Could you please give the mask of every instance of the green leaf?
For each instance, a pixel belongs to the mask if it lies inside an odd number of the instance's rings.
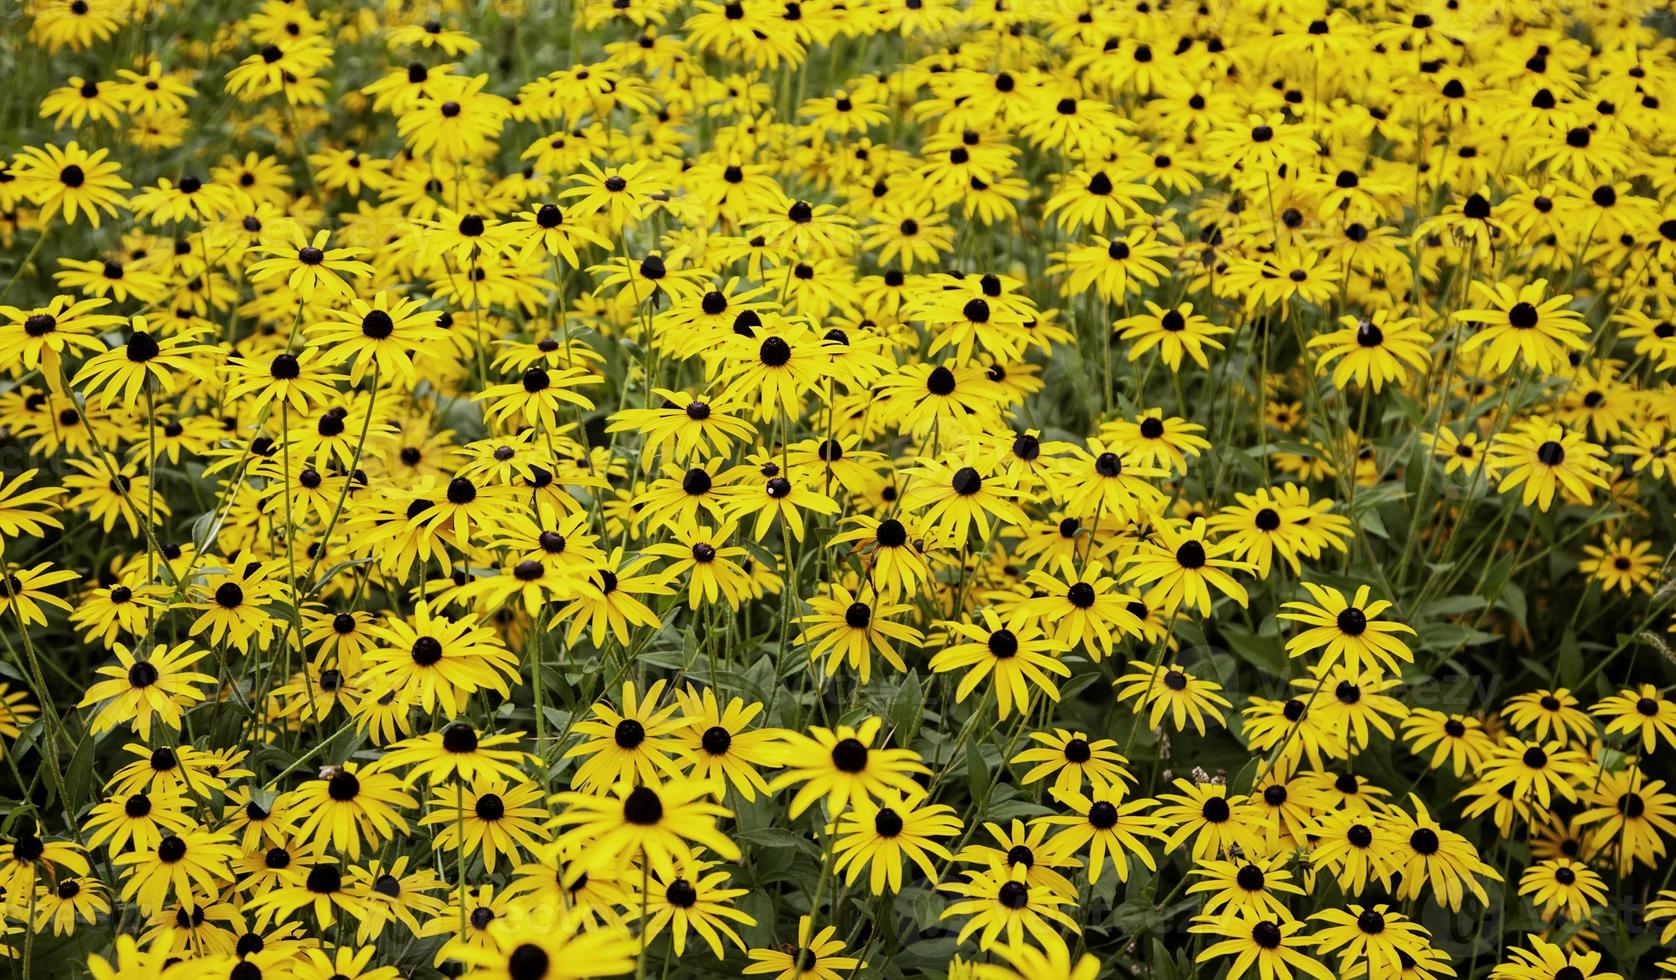
[[[21,758],[30,748],[34,748],[43,735],[45,723],[44,717],[37,717],[33,722],[24,727],[8,748],[14,758]]]
[[[1150,964],[1151,968],[1151,976],[1156,980],[1179,980],[1175,971],[1175,964],[1174,957],[1160,939],[1154,938],[1151,944]]]
[[[1270,675],[1285,676],[1287,657],[1282,643],[1278,638],[1262,636],[1226,626],[1222,632],[1232,651],[1253,666]]]
[[[776,932],[776,922],[773,899],[767,891],[754,889],[736,899],[736,908],[755,919],[755,924],[741,928],[742,934],[752,946],[763,946],[772,942]]]
[[[324,585],[340,572],[347,568],[370,563],[374,560],[374,556],[365,556],[341,561],[334,564],[324,572],[308,591],[310,595],[318,593]]]
[[[93,775],[95,739],[91,733],[87,733],[80,739],[69,765],[65,771],[65,789],[71,798],[65,802],[71,812],[79,812],[84,803],[91,802],[82,798],[83,790],[92,788],[96,782]]]
[[[1252,757],[1228,784],[1227,795],[1231,798],[1237,796],[1245,796],[1251,792],[1260,765],[1263,761],[1261,757]]]
[[[734,832],[733,837],[736,841],[749,844],[756,848],[768,850],[777,849],[796,849],[811,857],[819,858],[820,852],[813,842],[801,835],[781,827],[765,827],[750,829],[741,829]]]
[[[1514,582],[1509,582],[1506,586],[1502,595],[1497,605],[1509,613],[1521,627],[1528,627],[1528,607],[1526,595],[1522,587]]]
[[[758,684],[746,675],[733,671],[723,669],[717,671],[715,681],[711,686],[718,690],[734,692],[745,695],[751,700],[762,702],[768,701],[767,692]]]
[[[1509,579],[1513,566],[1514,554],[1510,552],[1498,558],[1485,577],[1483,586],[1480,592],[1486,596],[1499,597]]]
[[[1483,609],[1487,603],[1482,596],[1472,595],[1459,595],[1443,597],[1426,603],[1414,611],[1414,618],[1418,619],[1466,614]]]
[[[1572,687],[1577,684],[1583,673],[1583,656],[1573,629],[1567,629],[1563,636],[1559,645],[1558,664],[1559,681],[1563,686]]]
[[[1091,897],[1098,900],[1109,907],[1116,905],[1116,898],[1118,883],[1118,877],[1114,869],[1106,868],[1098,880],[1092,883],[1090,890]],[[1130,856],[1120,853],[1112,856],[1114,861],[1128,861]]]
[[[1421,623],[1417,628],[1420,648],[1435,652],[1448,653],[1463,647],[1483,645],[1501,639],[1498,635],[1473,629],[1459,623],[1445,622]]]
[[[988,768],[984,762],[981,750],[976,738],[968,741],[965,747],[965,755],[968,785],[969,790],[976,793],[981,786],[986,786],[990,778]]]
[[[989,807],[985,818],[1004,824],[1014,819],[1027,820],[1042,816],[1052,815],[1057,812],[1048,807],[1034,803],[1027,799],[1015,799],[1004,803],[994,804]]]
[[[687,661],[682,651],[677,649],[646,649],[636,656],[636,662],[648,664],[679,672],[685,668]]]
[[[1072,701],[1080,693],[1093,684],[1104,680],[1104,675],[1097,671],[1091,670],[1076,675],[1060,686],[1060,702]]]
[[[200,551],[204,549],[215,532],[216,528],[216,510],[212,509],[201,514],[193,520],[190,526],[190,537],[196,549]]]
[[[897,690],[886,712],[886,717],[894,728],[898,744],[906,744],[912,741],[918,730],[923,700],[922,686],[915,669],[910,669]]]

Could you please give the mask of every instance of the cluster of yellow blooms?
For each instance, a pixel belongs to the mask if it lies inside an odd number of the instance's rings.
[[[442,975],[513,980],[626,975],[1092,980],[1096,977],[1603,980],[1675,974],[1675,839],[1676,659],[1669,649],[1676,391],[1676,18],[1645,0],[1305,0],[20,0],[0,17],[0,611],[0,950],[25,978],[363,980]]]

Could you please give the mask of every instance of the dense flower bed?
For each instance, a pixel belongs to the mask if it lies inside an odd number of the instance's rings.
[[[1676,440],[1676,64],[1669,12],[1644,2],[1005,0],[22,0],[0,11],[0,751],[0,940],[14,976],[142,980],[641,977],[1286,978],[1609,980],[1675,974],[1676,896],[1671,554]]]

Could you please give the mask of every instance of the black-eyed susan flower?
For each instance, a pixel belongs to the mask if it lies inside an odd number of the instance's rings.
[[[1236,848],[1243,853],[1262,854],[1260,817],[1248,799],[1229,794],[1226,784],[1208,782],[1198,783],[1179,777],[1173,782],[1179,793],[1158,796],[1159,808],[1152,814],[1163,837],[1166,852],[1172,852],[1191,840],[1191,852],[1195,860],[1232,854]]]
[[[1387,854],[1390,870],[1401,876],[1396,897],[1405,899],[1418,897],[1429,888],[1434,898],[1446,908],[1460,908],[1468,893],[1481,902],[1487,900],[1481,878],[1499,882],[1502,878],[1493,868],[1481,860],[1476,850],[1465,837],[1438,824],[1422,801],[1411,794],[1410,803],[1415,811],[1412,815],[1399,807],[1393,807],[1387,815],[1391,843]]]
[[[1382,818],[1382,814],[1344,809],[1331,811],[1319,817],[1315,833],[1316,841],[1313,856],[1320,866],[1334,877],[1347,894],[1358,897],[1372,882],[1389,888],[1392,874],[1398,867],[1397,825]]]
[[[579,757],[584,759],[573,776],[573,783],[585,791],[604,793],[620,782],[654,783],[683,771],[678,761],[682,752],[674,736],[689,723],[680,701],[661,705],[665,684],[661,679],[640,692],[632,682],[623,682],[619,709],[599,701],[590,707],[593,717],[577,723],[573,729],[584,739],[566,753],[566,758]]]
[[[178,960],[172,947],[172,935],[151,940],[143,949],[134,936],[124,933],[117,936],[112,950],[114,962],[97,953],[89,955],[88,964],[91,973],[103,980],[128,976],[169,977],[168,968]]]
[[[42,884],[33,902],[37,915],[32,925],[38,931],[44,931],[50,922],[54,936],[66,936],[72,934],[79,923],[94,924],[110,907],[104,885],[98,879],[64,876],[55,882]]]
[[[293,968],[299,978],[310,980],[330,980],[334,977],[342,977],[346,980],[398,980],[399,972],[395,967],[373,965],[371,961],[377,953],[376,948],[370,946],[357,949],[351,946],[340,946],[333,950],[305,949],[298,950],[298,959]]]
[[[1234,956],[1234,962],[1228,975],[1233,980],[1255,971],[1260,975],[1290,978],[1296,973],[1328,980],[1335,974],[1307,951],[1319,942],[1316,936],[1302,934],[1305,923],[1280,917],[1257,918],[1223,915],[1198,917],[1189,928],[1190,932],[1209,935],[1215,939],[1194,960],[1201,963],[1221,957]]]
[[[918,592],[921,585],[931,580],[932,558],[927,552],[929,542],[917,521],[907,515],[880,519],[864,515],[855,515],[844,520],[839,526],[849,525],[852,529],[840,531],[831,538],[833,544],[850,544],[869,570],[869,581],[881,596],[893,599]]]
[[[1390,905],[1364,905],[1352,904],[1342,909],[1334,908],[1324,909],[1310,918],[1322,924],[1312,934],[1317,955],[1337,954],[1340,970],[1346,970],[1359,965],[1364,966],[1370,976],[1400,974],[1405,956],[1411,962],[1430,948],[1430,937],[1424,928]]]
[[[874,654],[900,673],[908,669],[896,646],[919,647],[926,639],[918,629],[893,619],[906,613],[910,607],[905,603],[863,600],[840,584],[833,583],[825,590],[829,594],[812,596],[807,600],[811,611],[795,620],[802,629],[795,642],[807,647],[812,662],[825,658],[824,671],[828,677],[836,676],[841,665],[857,672],[863,684],[870,679]]]
[[[71,296],[57,296],[43,306],[28,308],[0,306],[0,363],[15,374],[42,369],[52,378],[62,373],[62,358],[67,353],[102,349],[97,334],[122,322],[122,317],[97,312],[110,303],[106,298],[77,299]]]
[[[770,782],[769,792],[802,784],[790,802],[789,813],[794,818],[823,797],[831,814],[838,815],[853,801],[891,791],[903,794],[921,793],[913,775],[930,772],[911,749],[892,749],[874,745],[884,721],[872,716],[854,727],[840,724],[834,730],[814,725],[807,735],[789,731],[782,738],[777,760],[787,769]]]
[[[199,794],[224,791],[228,784],[218,759],[212,753],[186,745],[148,747],[141,743],[129,743],[122,748],[124,752],[135,757],[120,768],[105,784],[106,791],[117,794],[156,793]],[[241,770],[234,774],[250,775]]]
[[[389,296],[381,291],[369,302],[353,296],[347,300],[347,307],[330,310],[333,319],[316,323],[307,328],[306,336],[310,344],[323,350],[325,366],[349,365],[349,380],[358,385],[371,367],[380,378],[415,383],[412,353],[447,337],[446,333],[436,324],[440,314],[435,311],[424,311],[422,301]]]
[[[1365,668],[1356,672],[1341,664],[1331,668],[1313,666],[1306,669],[1310,676],[1294,679],[1290,684],[1300,696],[1304,696],[1325,727],[1340,734],[1349,750],[1356,752],[1368,744],[1374,733],[1387,739],[1396,738],[1392,721],[1400,721],[1410,710],[1403,701],[1387,692],[1400,688],[1401,680],[1376,668]]]
[[[1402,663],[1412,663],[1413,654],[1397,634],[1413,634],[1414,630],[1404,624],[1378,618],[1392,607],[1386,600],[1370,600],[1371,588],[1361,585],[1348,600],[1338,589],[1303,581],[1302,586],[1314,600],[1314,604],[1291,600],[1282,606],[1295,611],[1279,613],[1279,618],[1300,623],[1307,627],[1289,639],[1286,647],[1289,655],[1296,657],[1318,650],[1322,651],[1317,667],[1328,669],[1341,663],[1353,673],[1372,668],[1400,674]]]
[[[776,948],[754,948],[747,951],[750,962],[741,968],[742,975],[773,975],[775,980],[842,980],[867,966],[859,957],[843,955],[846,951],[845,941],[837,937],[837,926],[827,925],[817,931],[810,916],[800,916],[796,944],[788,949]]]
[[[1109,447],[1137,465],[1165,468],[1175,473],[1186,473],[1190,459],[1199,457],[1204,450],[1211,448],[1211,443],[1202,436],[1203,426],[1183,418],[1165,415],[1160,409],[1144,410],[1135,420],[1119,419],[1102,426],[1102,437]]]
[[[1287,868],[1284,856],[1264,857],[1253,855],[1231,860],[1208,860],[1197,863],[1190,873],[1198,878],[1186,889],[1189,894],[1205,893],[1204,915],[1231,914],[1260,919],[1289,916],[1285,895],[1302,895],[1304,890],[1292,881],[1293,876]]]
[[[167,503],[152,491],[152,475],[139,463],[118,467],[105,460],[96,462],[78,459],[69,461],[73,471],[64,478],[65,489],[73,494],[66,502],[66,506],[82,508],[108,532],[120,522],[133,534],[142,535],[141,524],[168,518],[172,512]]]
[[[607,432],[634,432],[642,436],[641,457],[643,465],[663,450],[667,459],[684,464],[702,453],[715,456],[723,455],[741,442],[750,442],[757,431],[751,422],[733,413],[734,406],[715,404],[692,393],[659,389],[653,393],[665,402],[662,408],[627,408],[614,414]]]
[[[995,964],[973,964],[974,975],[986,980],[1096,980],[1102,967],[1095,954],[1087,953],[1076,959],[1068,949],[1050,945],[1044,949],[1021,943],[999,946],[995,954],[1008,963],[1008,968]]]
[[[1248,601],[1248,593],[1229,572],[1250,569],[1248,563],[1225,557],[1236,545],[1229,541],[1210,542],[1203,519],[1190,524],[1165,520],[1159,523],[1157,540],[1143,542],[1137,552],[1129,558],[1124,580],[1151,586],[1146,595],[1147,605],[1171,611],[1185,605],[1195,608],[1204,616],[1211,613],[1211,587],[1244,606]]]
[[[187,911],[193,910],[198,902],[213,902],[225,882],[233,880],[231,865],[240,855],[238,849],[226,835],[196,826],[181,835],[164,835],[153,848],[128,852],[113,857],[113,863],[125,869],[121,895],[123,901],[131,901],[148,914],[162,908],[171,898]]]
[[[1243,712],[1243,732],[1251,749],[1273,759],[1275,766],[1290,767],[1307,758],[1311,766],[1324,767],[1332,761],[1351,757],[1348,734],[1323,713],[1312,710],[1312,696],[1305,694],[1284,699],[1270,699],[1253,695]]]
[[[1486,758],[1479,768],[1479,778],[1486,786],[1486,791],[1506,791],[1504,795],[1516,802],[1533,801],[1546,809],[1555,796],[1568,800],[1576,799],[1574,784],[1583,782],[1588,772],[1587,757],[1579,750],[1565,747],[1559,742],[1537,743],[1507,736]]]
[[[609,634],[627,646],[632,626],[654,626],[661,620],[639,597],[669,594],[672,590],[665,584],[666,575],[651,572],[649,556],[625,561],[622,548],[618,548],[591,569],[585,581],[578,587],[576,596],[551,617],[550,628],[556,629],[568,622],[564,639],[572,645],[586,632],[596,646],[602,645]]]
[[[44,224],[61,214],[67,224],[72,224],[83,214],[94,228],[99,228],[102,214],[112,216],[128,207],[122,192],[133,186],[120,177],[122,165],[111,157],[108,147],[85,151],[75,139],[62,146],[50,144],[40,147],[25,146],[15,159],[13,175],[20,192],[39,208],[39,220]]]
[[[1004,390],[992,381],[981,367],[946,363],[930,364],[908,364],[881,379],[877,385],[881,411],[890,412],[901,419],[900,424],[916,436],[928,436],[935,430],[940,432],[945,425],[953,432],[971,430],[975,416],[980,420],[995,417],[995,406],[1005,395]]]
[[[1492,286],[1474,282],[1474,295],[1487,306],[1482,309],[1457,311],[1455,319],[1484,325],[1461,345],[1463,353],[1485,347],[1485,370],[1502,371],[1518,363],[1542,371],[1552,371],[1563,362],[1568,351],[1586,349],[1587,326],[1577,312],[1568,308],[1572,297],[1566,294],[1548,296],[1548,280],[1539,279],[1517,289],[1503,282]]]
[[[956,689],[956,702],[963,701],[988,678],[996,695],[999,718],[1006,719],[1015,707],[1024,712],[1030,707],[1032,689],[1038,690],[1050,700],[1058,701],[1058,687],[1052,676],[1069,677],[1071,669],[1059,660],[1060,646],[1034,626],[1019,619],[1005,626],[993,611],[982,611],[984,625],[952,622],[943,625],[951,640],[961,637],[965,642],[947,644],[932,657],[928,666],[934,674],[963,669],[965,673]]]
[[[1043,207],[1043,218],[1053,216],[1061,228],[1074,232],[1086,226],[1098,234],[1109,224],[1116,225],[1144,213],[1142,202],[1162,200],[1162,195],[1147,184],[1128,181],[1101,168],[1077,168],[1061,176],[1056,190]],[[1090,100],[1060,100],[1052,111],[1057,123],[1069,119],[1088,120],[1092,109],[1096,114],[1103,106]],[[1068,104],[1072,111],[1068,113],[1061,111]]]
[[[247,404],[255,413],[270,405],[306,416],[316,407],[335,402],[337,395],[335,384],[343,378],[325,369],[323,360],[313,352],[305,351],[299,354],[283,352],[264,358],[229,357],[224,369],[227,377],[226,397]]]
[[[1159,511],[1165,501],[1164,494],[1147,481],[1164,477],[1166,471],[1129,459],[1099,439],[1090,439],[1088,449],[1070,445],[1067,455],[1060,463],[1060,473],[1069,489],[1060,494],[1065,508],[1073,515],[1095,520],[1109,516],[1120,522],[1136,521],[1142,515]]]
[[[361,902],[363,911],[358,936],[361,942],[369,942],[382,933],[385,925],[392,921],[400,922],[413,935],[417,936],[421,929],[420,915],[428,920],[437,916],[443,911],[445,904],[432,893],[445,886],[436,872],[426,867],[410,866],[409,857],[402,856],[389,863],[373,860],[364,865],[353,865],[348,868],[349,889]]]
[[[1117,579],[1106,574],[1101,562],[1091,562],[1079,569],[1069,557],[1060,559],[1056,574],[1042,569],[1031,571],[1028,581],[1042,594],[1028,600],[1023,608],[1051,631],[1052,638],[1066,649],[1084,648],[1095,660],[1112,653],[1114,641],[1125,635],[1140,635],[1140,620],[1130,608],[1134,598],[1117,590]]]
[[[638,161],[606,171],[588,160],[582,160],[583,171],[572,176],[575,185],[559,192],[559,198],[574,198],[573,205],[578,213],[587,215],[602,214],[614,232],[619,231],[626,225],[641,219],[654,195],[668,192],[669,187],[652,168],[649,161]]]
[[[215,348],[197,342],[197,331],[187,331],[160,338],[151,333],[145,317],[134,317],[132,331],[123,344],[89,359],[77,373],[73,383],[91,395],[97,393],[104,407],[119,399],[132,410],[144,392],[149,399],[153,391],[165,397],[171,395],[185,382],[195,379],[208,384],[214,374],[205,357]]]
[[[424,778],[434,786],[450,782],[471,783],[484,778],[516,779],[518,772],[517,767],[528,755],[516,747],[522,739],[522,732],[480,734],[469,722],[456,721],[436,731],[404,740],[393,745],[374,763],[377,770],[407,770],[403,783],[409,786]]]
[[[768,793],[768,785],[756,769],[774,765],[776,730],[749,727],[765,710],[761,703],[746,703],[738,697],[728,700],[724,708],[711,687],[697,692],[690,687],[676,691],[684,727],[675,734],[686,755],[683,764],[689,777],[711,782],[718,795],[725,795],[731,788],[748,802],[754,801],[758,792]]]
[[[1057,729],[1052,732],[1032,732],[1031,740],[1038,744],[1021,752],[1010,760],[1014,763],[1034,763],[1022,778],[1026,786],[1052,775],[1054,779],[1048,790],[1057,796],[1080,792],[1085,779],[1096,793],[1109,798],[1121,799],[1136,780],[1127,767],[1129,761],[1117,751],[1117,743],[1110,739],[1095,739],[1083,733]]]
[[[1403,737],[1413,752],[1423,756],[1429,753],[1428,765],[1435,770],[1447,764],[1458,777],[1477,772],[1497,746],[1479,718],[1470,715],[1447,713],[1424,707],[1414,709],[1402,722]]]
[[[1152,799],[1124,800],[1121,786],[1108,785],[1105,789],[1091,787],[1092,796],[1075,791],[1056,794],[1058,801],[1073,812],[1044,819],[1060,827],[1047,846],[1062,855],[1077,855],[1087,848],[1089,881],[1097,882],[1108,859],[1119,880],[1128,882],[1131,856],[1152,871],[1157,869],[1147,841],[1163,839],[1161,821],[1145,812],[1156,804]]]
[[[580,859],[584,868],[607,867],[623,856],[638,853],[649,867],[668,880],[676,876],[678,866],[692,864],[694,846],[707,848],[723,858],[738,858],[740,848],[716,827],[716,821],[730,813],[710,799],[713,790],[707,782],[674,778],[653,786],[619,783],[609,794],[598,795],[572,792],[556,794],[555,801],[563,807],[551,818],[551,825],[560,830],[559,844],[585,846]]]
[[[1588,544],[1583,549],[1585,557],[1578,562],[1578,572],[1599,582],[1603,591],[1617,590],[1625,594],[1637,589],[1645,593],[1652,593],[1660,562],[1657,555],[1651,554],[1652,542],[1623,539],[1605,538],[1600,545]]]
[[[18,473],[9,480],[0,475],[0,538],[8,541],[26,537],[40,537],[50,528],[62,528],[61,522],[50,513],[54,506],[52,502],[63,494],[62,488],[50,486],[28,487],[39,473],[39,469],[27,469]]]
[[[1666,840],[1676,835],[1676,795],[1667,791],[1665,781],[1649,778],[1638,765],[1618,771],[1603,771],[1583,795],[1584,809],[1576,818],[1580,825],[1593,827],[1603,840],[1612,842],[1614,865],[1621,876],[1639,865],[1657,866],[1667,852]]]
[[[417,807],[417,800],[403,791],[401,778],[392,773],[380,772],[347,762],[342,765],[326,770],[320,778],[307,781],[293,791],[292,802],[303,814],[297,828],[298,838],[310,845],[315,854],[324,854],[328,848],[352,860],[358,858],[365,843],[377,845],[397,834],[408,834],[410,827],[400,810]]]
[[[747,945],[730,923],[736,923],[748,927],[756,924],[756,918],[733,907],[731,902],[749,893],[747,889],[728,888],[729,876],[726,871],[712,871],[713,862],[698,861],[684,868],[672,879],[651,879],[645,927],[646,942],[650,942],[668,928],[676,955],[683,955],[689,935],[696,935],[706,943],[719,960],[725,958],[724,939],[740,950]]]
[[[1606,735],[1638,735],[1644,753],[1652,754],[1661,738],[1666,743],[1676,744],[1676,703],[1663,696],[1653,684],[1642,684],[1638,689],[1625,689],[1616,694],[1603,698],[1590,709],[1590,713],[1604,720]]]
[[[194,648],[194,644],[187,642],[171,647],[158,645],[143,659],[121,643],[114,644],[117,665],[99,668],[97,673],[109,679],[90,685],[78,707],[101,706],[91,723],[91,731],[102,732],[121,724],[131,723],[141,738],[149,740],[154,718],[173,731],[181,728],[182,710],[202,700],[205,694],[198,686],[215,684],[216,678],[190,668],[208,655],[208,651]]]
[[[1171,310],[1145,300],[1147,312],[1119,320],[1114,326],[1117,339],[1130,342],[1128,360],[1135,361],[1154,349],[1172,372],[1179,370],[1185,356],[1202,368],[1209,368],[1206,350],[1223,350],[1225,345],[1215,337],[1232,332],[1230,328],[1217,325],[1201,313],[1194,313],[1193,303],[1184,303]]]
[[[341,866],[334,859],[324,859],[309,867],[301,882],[281,884],[249,902],[246,907],[257,916],[258,922],[266,924],[282,920],[303,909],[310,911],[316,923],[322,929],[333,927],[340,915],[352,920],[364,914],[364,904],[347,886]]]
[[[963,872],[966,880],[948,882],[938,887],[959,897],[943,911],[942,918],[965,917],[959,940],[976,934],[980,948],[1022,944],[1025,937],[1046,948],[1069,948],[1055,927],[1076,931],[1075,921],[1062,909],[1074,902],[1074,897],[1031,885],[1025,879],[1024,868],[995,866],[991,868]]]
[[[68,569],[52,569],[52,562],[42,562],[29,568],[13,565],[0,567],[4,577],[0,579],[0,615],[8,614],[26,629],[32,624],[43,626],[47,623],[45,610],[50,607],[68,611],[71,607],[65,600],[46,590],[77,578],[77,573]]]
[[[688,607],[697,610],[720,602],[732,609],[738,609],[752,589],[743,562],[751,561],[748,550],[730,543],[737,526],[730,523],[717,529],[697,525],[684,529],[678,541],[653,544],[646,551],[673,560],[663,571],[672,579],[686,578]]]
[[[1202,735],[1206,732],[1206,719],[1216,724],[1223,724],[1223,712],[1233,705],[1221,693],[1222,685],[1197,676],[1179,664],[1134,660],[1129,662],[1129,670],[1113,682],[1115,696],[1120,703],[1133,701],[1136,714],[1145,713],[1149,727],[1158,728],[1167,717],[1175,731],[1183,731],[1189,723]]]
[[[870,891],[875,895],[901,891],[903,859],[911,860],[932,883],[939,877],[931,859],[951,860],[952,854],[934,838],[955,836],[962,828],[952,806],[929,803],[917,795],[905,796],[893,790],[883,790],[876,795],[855,797],[852,806],[839,815],[833,827],[834,873],[843,874],[852,885],[867,871]]]
[[[1156,286],[1167,270],[1160,260],[1171,258],[1174,250],[1168,245],[1158,241],[1148,226],[1139,225],[1129,228],[1126,234],[1108,238],[1096,235],[1087,243],[1050,256],[1055,263],[1046,270],[1049,274],[1066,274],[1069,292],[1080,293],[1091,287],[1107,302],[1119,302],[1149,286]]]
[[[1507,980],[1538,980],[1549,977],[1578,977],[1584,980],[1622,980],[1622,975],[1600,969],[1602,954],[1593,950],[1569,951],[1563,946],[1549,943],[1533,933],[1527,937],[1528,947],[1511,947],[1508,951],[1508,958],[1496,968],[1496,973]]]
[[[1605,902],[1607,893],[1605,883],[1598,872],[1584,863],[1568,859],[1552,859],[1531,864],[1519,878],[1518,894],[1531,897],[1545,917],[1563,913],[1572,922],[1589,922],[1593,908]]]
[[[1256,814],[1256,821],[1263,835],[1264,854],[1283,853],[1289,849],[1306,847],[1310,843],[1316,814],[1331,806],[1331,799],[1318,781],[1305,778],[1286,766],[1266,765],[1259,770],[1249,798]]]
[[[776,523],[795,540],[802,541],[813,514],[834,515],[841,513],[841,508],[835,500],[820,489],[818,478],[810,467],[796,473],[781,470],[777,464],[769,463],[763,466],[758,476],[743,484],[735,497],[727,519],[741,523],[751,518],[752,536],[759,542]]]
[[[1216,161],[1216,166],[1225,173],[1242,170],[1254,176],[1261,175],[1268,178],[1283,168],[1295,167],[1300,159],[1314,153],[1317,148],[1306,126],[1286,123],[1284,115],[1275,112],[1263,117],[1252,112],[1242,121],[1232,120],[1224,127],[1215,129],[1207,134],[1202,152],[1207,161]]]
[[[1308,346],[1319,349],[1317,372],[1326,374],[1330,365],[1333,386],[1343,389],[1352,380],[1378,392],[1387,381],[1403,387],[1407,384],[1410,371],[1424,374],[1430,363],[1428,347],[1433,337],[1420,327],[1420,319],[1416,317],[1392,319],[1387,311],[1379,310],[1362,317],[1346,316],[1340,318],[1341,328],[1309,338]]]
[[[186,812],[186,800],[179,791],[163,787],[147,791],[114,794],[93,807],[83,825],[89,848],[106,847],[112,854],[130,850],[152,850],[166,834],[183,834],[194,825]]]
[[[318,231],[311,238],[294,225],[285,236],[265,242],[260,249],[269,257],[252,264],[245,272],[254,283],[272,277],[283,276],[286,288],[306,302],[316,293],[344,301],[351,300],[355,294],[349,280],[371,277],[374,271],[372,266],[358,258],[365,250],[352,247],[328,248],[329,230]]]
[[[1588,504],[1593,501],[1594,488],[1606,488],[1606,450],[1586,439],[1581,433],[1563,430],[1558,424],[1530,421],[1513,432],[1501,434],[1490,446],[1491,462],[1501,474],[1496,490],[1504,493],[1522,485],[1521,501],[1526,507],[1534,503],[1541,511],[1549,510],[1557,494],[1567,503]]]
[[[27,911],[27,899],[38,882],[52,882],[62,877],[87,876],[91,867],[83,851],[73,842],[43,839],[39,834],[39,825],[31,816],[25,815],[13,822],[9,835],[10,839],[0,851],[0,885],[6,888],[8,897],[23,894]]]
[[[410,617],[392,618],[371,630],[381,644],[365,654],[366,682],[373,691],[394,691],[427,710],[438,707],[449,716],[459,716],[465,698],[482,687],[509,695],[506,680],[514,671],[515,657],[501,645],[493,633],[470,618],[456,619],[433,613],[429,604],[421,601]]]
[[[1523,692],[1508,699],[1502,706],[1501,714],[1513,728],[1539,742],[1553,741],[1565,746],[1579,741],[1586,742],[1596,736],[1596,726],[1572,691],[1562,687]]]
[[[38,712],[38,708],[29,701],[25,691],[12,689],[9,684],[0,684],[0,734],[8,738],[17,738]]]
[[[435,791],[428,814],[419,822],[423,826],[432,826],[437,848],[456,852],[463,851],[480,856],[486,871],[492,874],[500,855],[515,860],[520,854],[536,852],[547,836],[543,823],[549,812],[541,805],[543,793],[539,786],[527,784],[510,785],[503,777],[485,775],[472,782],[467,792],[457,793],[453,788],[440,788]]]

